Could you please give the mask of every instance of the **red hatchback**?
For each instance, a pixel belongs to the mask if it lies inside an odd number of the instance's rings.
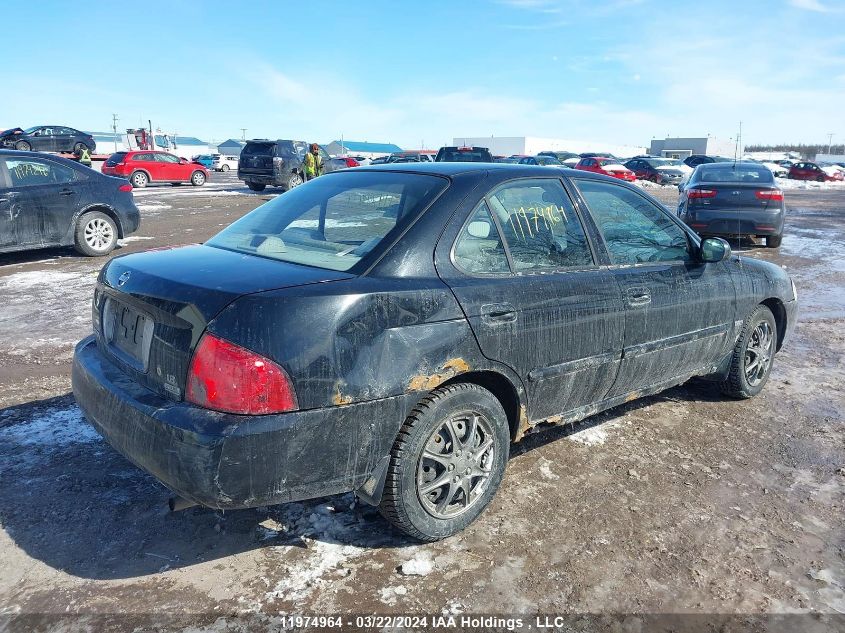
[[[190,182],[194,186],[204,185],[208,178],[208,170],[202,165],[195,162],[190,162],[163,151],[131,151],[113,153],[102,167],[102,173],[114,176],[119,176],[129,179],[133,187],[142,188],[150,183],[167,182],[174,184]]]
[[[790,179],[820,181],[820,182],[829,181],[842,180],[842,175],[837,176],[826,172],[813,162],[799,162],[791,165],[788,176]]]
[[[594,172],[632,182],[636,180],[635,173],[624,166],[614,159],[602,157],[584,157],[576,164],[575,169]]]

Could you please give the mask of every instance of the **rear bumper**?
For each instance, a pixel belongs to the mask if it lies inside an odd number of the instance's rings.
[[[243,172],[239,170],[238,174],[238,178],[243,181],[272,186],[280,186],[285,183],[280,182],[275,174],[266,172],[260,173]]]
[[[311,498],[350,491],[369,485],[368,478],[383,464],[410,404],[406,395],[358,404],[264,416],[229,415],[163,399],[129,378],[98,351],[93,335],[80,342],[75,351],[72,376],[74,396],[88,420],[116,450],[184,498],[214,508],[243,508]]]
[[[783,210],[767,211],[743,209],[720,209],[711,211],[707,210],[698,210],[682,215],[681,219],[700,235],[729,237],[749,235],[779,235],[783,232],[784,214]]]

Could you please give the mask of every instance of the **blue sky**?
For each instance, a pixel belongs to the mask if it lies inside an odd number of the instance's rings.
[[[219,140],[246,132],[248,137],[291,137],[327,142],[342,136],[350,140],[391,141],[405,147],[436,147],[458,136],[540,136],[646,146],[652,137],[706,135],[733,137],[741,119],[745,142],[826,142],[829,131],[837,142],[845,141],[845,12],[842,0],[527,0],[387,2],[194,2],[147,0],[143,3],[31,1],[4,0],[2,13],[0,127],[49,123],[100,131],[109,129],[112,113],[118,113],[120,129],[150,120],[167,131]]]

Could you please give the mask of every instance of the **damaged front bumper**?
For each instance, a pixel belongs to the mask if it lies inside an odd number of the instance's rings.
[[[210,411],[182,402],[170,402],[136,383],[100,353],[92,335],[79,343],[75,351],[72,376],[74,396],[88,420],[116,450],[185,499],[210,507],[225,509],[249,507],[306,499],[362,489],[372,501],[374,491],[380,494],[379,480],[385,468],[391,446],[411,404],[407,395],[350,405],[262,416],[241,416]]]

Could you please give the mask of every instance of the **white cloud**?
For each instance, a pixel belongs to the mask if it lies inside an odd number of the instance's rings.
[[[830,9],[822,4],[819,0],[789,0],[789,4],[794,7],[800,9],[825,13],[830,11]]]

